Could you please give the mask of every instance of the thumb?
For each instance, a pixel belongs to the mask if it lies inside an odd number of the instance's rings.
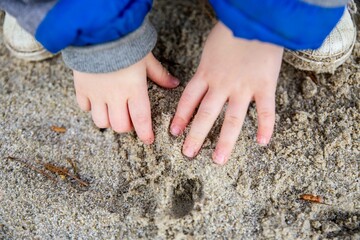
[[[159,85],[166,88],[174,88],[178,86],[180,82],[180,81],[169,73],[153,55],[151,52],[146,58],[147,72],[148,77],[153,81]]]

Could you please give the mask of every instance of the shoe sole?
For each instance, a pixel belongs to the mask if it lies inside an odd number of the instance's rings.
[[[22,59],[28,61],[40,61],[48,59],[54,57],[55,55],[51,53],[44,49],[40,49],[35,51],[30,52],[28,51],[21,51],[17,50],[10,45],[6,39],[4,39],[4,43],[7,48],[8,48],[12,55],[20,59]]]
[[[18,58],[28,61],[39,61],[47,59],[55,56],[49,52],[42,47],[33,37],[22,28],[20,26],[17,22],[15,18],[8,14],[5,15],[3,30],[3,41],[5,45],[9,50],[11,54]],[[14,37],[22,39],[21,44],[18,46],[12,42]],[[23,45],[23,44],[26,39],[30,39],[31,43],[29,46]],[[18,35],[14,35],[15,32]]]
[[[336,69],[344,63],[351,55],[354,48],[355,42],[355,38],[351,47],[347,52],[340,56],[334,59],[334,58],[321,59],[321,61],[310,60],[297,52],[286,51],[283,56],[283,60],[294,67],[300,70],[308,71],[312,71],[318,73],[334,73]]]

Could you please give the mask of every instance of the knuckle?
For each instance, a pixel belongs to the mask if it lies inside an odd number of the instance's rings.
[[[230,115],[226,117],[224,121],[225,121],[225,124],[231,127],[235,127],[234,128],[239,126],[239,124],[240,126],[242,122],[241,119],[237,116],[234,115]]]
[[[219,140],[217,144],[215,152],[216,151],[220,151],[226,154],[230,154],[233,147],[234,143],[226,138],[219,138]]]
[[[205,79],[212,78],[213,78],[213,74],[217,74],[211,72],[207,69],[201,65],[200,65],[194,77],[194,79],[199,80],[197,81],[201,81]]]
[[[201,146],[205,138],[206,137],[201,135],[203,134],[199,133],[193,133],[187,137],[185,141],[184,146],[189,146],[194,149],[199,149]]]
[[[188,106],[192,104],[192,98],[193,100],[191,93],[188,91],[186,91],[182,94],[181,101],[183,105],[184,106]]]
[[[134,122],[135,122],[141,126],[145,126],[144,125],[149,123],[150,121],[150,117],[148,115],[141,113],[137,114],[134,117]]]
[[[112,118],[110,119],[110,123],[112,130],[118,133],[124,133],[131,132],[132,130],[132,126],[129,121],[125,120],[116,121],[116,119]]]
[[[202,66],[199,66],[199,67],[195,74],[193,78],[196,81],[201,81],[202,79],[206,79],[208,76],[208,74],[206,70],[204,70]]]
[[[192,145],[196,148],[200,148],[205,139],[208,134],[208,131],[200,128],[197,128],[191,127],[189,134],[186,139],[185,142]]]
[[[175,124],[179,125],[183,126],[181,125],[186,125],[188,121],[187,120],[185,117],[178,115],[177,115],[173,118],[172,123]]]
[[[219,84],[223,80],[227,78],[227,73],[225,73],[221,71],[214,71],[207,69],[204,68],[206,67],[200,66],[196,73],[194,77],[194,80],[201,82],[208,82],[211,80],[216,80],[215,83],[219,82]]]
[[[187,141],[188,145],[191,145],[196,146],[200,144],[203,140],[204,136],[201,135],[203,134],[196,132],[192,133],[192,134],[188,136]]]
[[[110,124],[108,120],[107,121],[107,117],[103,116],[99,116],[93,115],[93,121],[95,125],[99,128],[109,128],[110,126]]]
[[[259,118],[263,119],[267,119],[272,120],[270,119],[275,119],[275,113],[272,111],[258,111],[260,112],[258,114]]]
[[[203,108],[199,110],[197,114],[197,118],[202,119],[211,119],[213,116],[213,112],[209,109],[208,109]]]

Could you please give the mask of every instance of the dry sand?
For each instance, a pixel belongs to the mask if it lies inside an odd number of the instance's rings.
[[[162,89],[152,84],[148,85],[151,98],[156,141],[152,146],[145,146],[132,134],[117,134],[110,130],[101,131],[95,127],[89,114],[80,111],[76,104],[71,73],[63,64],[60,57],[40,63],[27,63],[12,57],[1,43],[0,53],[0,239],[205,239],[360,239],[360,185],[359,181],[360,119],[359,111],[360,105],[360,42],[358,41],[352,56],[334,75],[326,74],[313,75],[295,69],[284,63],[281,71],[276,101],[277,105],[276,129],[271,144],[266,148],[255,145],[256,123],[255,105],[251,105],[235,150],[228,164],[221,168],[211,163],[211,153],[215,145],[221,122],[220,118],[207,139],[202,151],[192,162],[181,155],[182,138],[176,139],[169,135],[168,126],[184,87],[196,68],[204,41],[211,27],[211,19],[193,0],[181,1],[163,0],[156,2],[152,18],[159,32],[159,39],[155,53],[171,72],[183,80],[182,86],[172,91]],[[41,168],[39,161],[70,168],[66,159],[71,158],[76,162],[81,179],[90,182],[90,187],[82,187],[74,181],[64,180],[57,176],[58,183],[54,184],[51,180],[17,162],[8,160],[8,156],[16,157]],[[300,195],[306,193],[323,196],[326,204],[316,204],[299,200]],[[66,134],[55,133],[49,128],[53,125],[66,127]]]

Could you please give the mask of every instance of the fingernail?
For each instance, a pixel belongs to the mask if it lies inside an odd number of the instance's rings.
[[[172,135],[177,137],[178,136],[181,134],[181,130],[178,126],[174,125],[175,126],[171,126],[170,131]]]
[[[154,141],[153,137],[152,139],[148,139],[144,140],[144,143],[147,145],[151,145]]]
[[[225,154],[217,152],[214,152],[213,156],[213,160],[216,164],[223,165],[224,165],[225,161],[226,161],[226,157]]]
[[[171,81],[175,86],[176,84],[176,86],[180,84],[180,80],[177,78],[173,76],[171,76]]]
[[[184,146],[183,153],[186,157],[193,158],[195,157],[197,152],[193,146]]]
[[[259,139],[257,140],[259,145],[264,147],[268,145],[268,141],[265,137],[261,136],[257,138]]]

